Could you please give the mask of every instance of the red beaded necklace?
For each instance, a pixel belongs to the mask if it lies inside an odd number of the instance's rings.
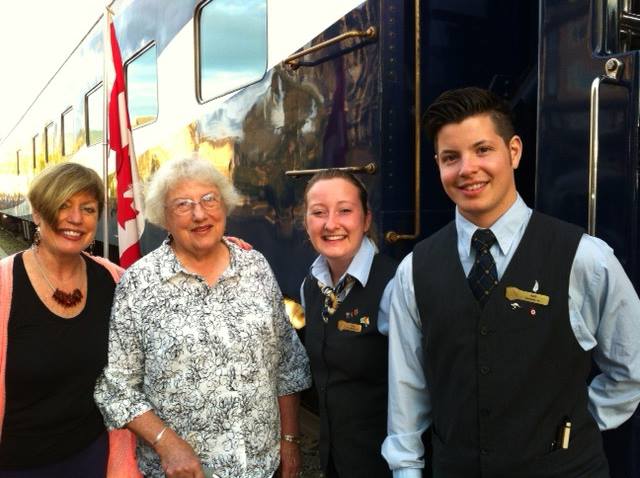
[[[59,304],[65,308],[70,308],[75,306],[81,302],[83,298],[82,292],[77,287],[70,293],[62,291],[59,289],[54,287],[45,273],[44,269],[38,257],[36,250],[34,248],[33,254],[38,269],[53,293],[52,298]]]

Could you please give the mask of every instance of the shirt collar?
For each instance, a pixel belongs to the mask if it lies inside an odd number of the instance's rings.
[[[159,253],[159,258],[160,276],[162,280],[167,281],[179,274],[183,274],[192,276],[201,277],[199,275],[189,271],[181,264],[170,244],[171,240],[168,236],[158,249]],[[229,277],[235,274],[237,261],[240,248],[223,237],[222,240],[227,246],[230,252],[230,263],[226,270],[221,275],[219,280]]]
[[[310,268],[311,275],[322,282],[333,287],[342,281],[344,277],[348,274],[355,278],[364,287],[366,286],[374,256],[378,251],[376,246],[371,239],[365,236],[358,251],[352,260],[345,274],[334,284],[333,283],[327,260],[324,256],[320,255],[316,259],[312,264]]]
[[[511,206],[490,228],[497,240],[498,245],[502,254],[506,255],[511,247],[519,229],[528,222],[531,210],[518,193],[516,200]],[[472,253],[471,239],[476,230],[480,228],[462,216],[462,215],[456,207],[455,218],[456,229],[458,236],[459,251],[462,257],[467,257]]]

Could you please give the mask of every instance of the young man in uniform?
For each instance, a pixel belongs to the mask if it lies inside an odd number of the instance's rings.
[[[432,465],[434,478],[548,478],[604,478],[610,476],[599,431],[617,427],[632,415],[640,400],[640,300],[612,250],[603,241],[588,235],[578,227],[530,210],[516,191],[514,173],[521,159],[522,141],[514,132],[507,104],[494,94],[477,88],[466,88],[443,93],[427,111],[425,125],[436,147],[436,160],[444,190],[456,205],[455,220],[417,246],[401,264],[396,275],[390,313],[389,409],[388,432],[382,451],[396,477],[420,477],[424,462],[421,435],[430,428],[433,447]],[[587,383],[593,357],[603,372]]]

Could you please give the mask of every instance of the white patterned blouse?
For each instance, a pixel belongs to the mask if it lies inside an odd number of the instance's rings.
[[[192,446],[204,465],[222,477],[245,478],[271,477],[279,463],[280,424],[277,397],[307,389],[311,384],[307,355],[285,313],[281,293],[266,259],[257,250],[245,251],[226,241],[230,251],[230,264],[212,287],[199,276],[184,270],[167,240],[159,248],[142,258],[127,270],[116,289],[110,327],[108,364],[96,386],[95,398],[109,428],[121,427],[148,410],[152,410]],[[164,477],[159,458],[152,448],[138,439],[138,460],[141,471],[147,477]]]

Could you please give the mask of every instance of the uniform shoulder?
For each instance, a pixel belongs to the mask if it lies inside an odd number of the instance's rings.
[[[450,242],[451,238],[457,237],[455,222],[452,221],[431,235],[417,243],[414,248],[414,253],[428,250],[437,245],[443,242]]]
[[[564,234],[569,232],[582,235],[585,231],[582,227],[558,218],[545,214],[535,210],[532,216],[532,220],[537,221],[542,228],[547,233],[554,231]]]
[[[585,233],[581,237],[573,264],[574,269],[584,272],[588,276],[598,273],[603,267],[608,267],[614,261],[618,261],[615,257],[613,249],[604,241],[598,238]]]
[[[374,259],[376,268],[388,274],[394,274],[400,262],[394,258],[383,253],[377,253]]]

